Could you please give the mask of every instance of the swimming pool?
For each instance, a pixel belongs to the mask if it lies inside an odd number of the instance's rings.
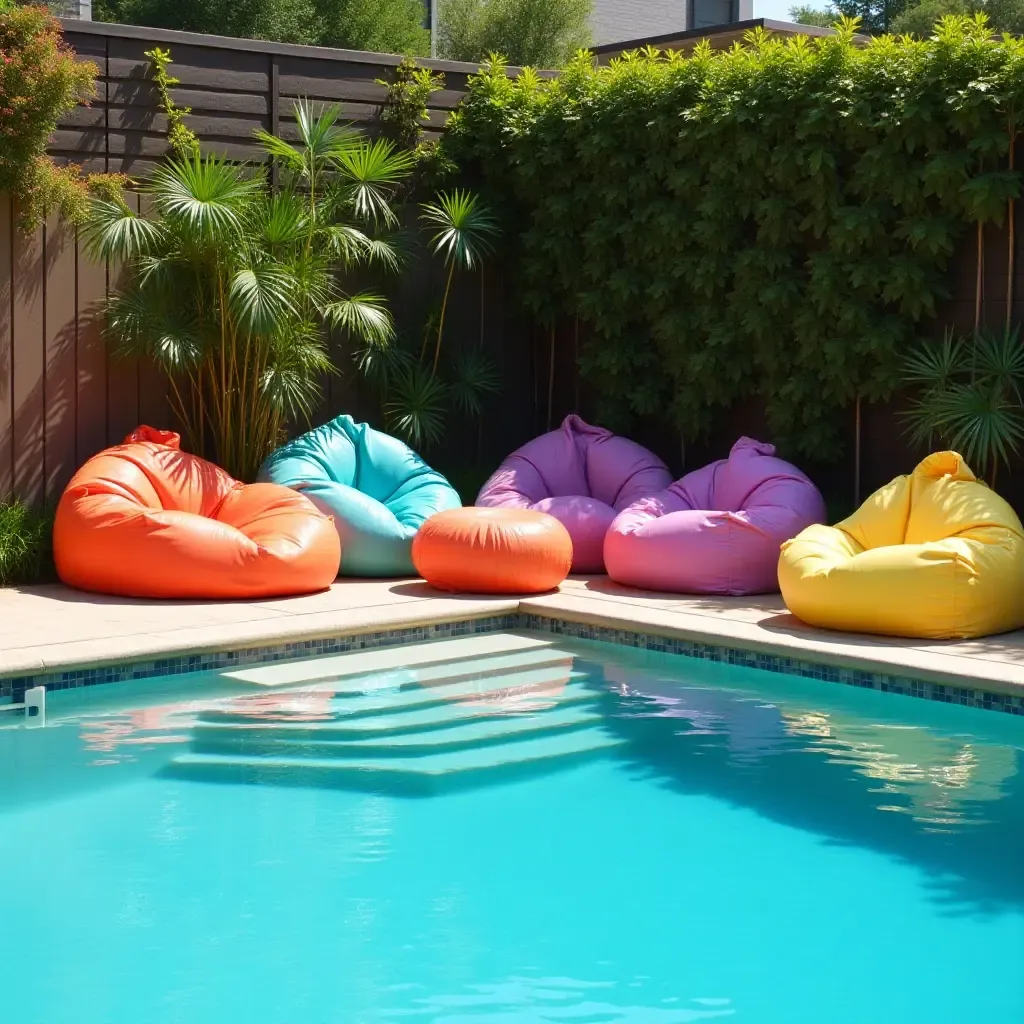
[[[401,1020],[479,1024],[538,1021],[658,1024],[726,1020],[756,1024],[1021,1024],[1024,1007],[1024,722],[1016,717],[700,661],[528,634],[495,634],[383,651],[52,694],[47,728],[0,727],[0,938],[5,964],[0,1020],[28,1024],[331,1024]]]

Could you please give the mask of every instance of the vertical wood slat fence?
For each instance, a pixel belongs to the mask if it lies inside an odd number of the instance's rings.
[[[17,229],[17,198],[0,194],[0,501],[12,493],[34,503],[54,501],[80,462],[107,445],[117,442],[140,422],[167,423],[168,405],[163,381],[151,367],[111,359],[103,343],[94,311],[117,275],[85,258],[75,229],[52,218],[30,237]],[[345,119],[371,129],[388,92],[385,84],[401,59],[393,56],[216,37],[135,27],[66,21],[65,36],[78,55],[98,66],[97,94],[91,105],[70,111],[51,138],[51,152],[56,160],[81,164],[86,171],[112,171],[143,178],[166,152],[165,117],[159,111],[146,50],[159,46],[172,52],[172,74],[182,82],[172,93],[177,104],[193,108],[188,120],[205,150],[254,161],[261,157],[251,135],[259,127],[295,138],[293,104],[300,98],[340,104]],[[429,131],[437,134],[465,91],[466,80],[476,66],[442,61],[422,61],[446,76],[446,88],[431,97]]]
[[[16,198],[0,195],[0,501],[13,493],[32,502],[54,501],[80,462],[142,422],[169,423],[165,385],[153,368],[110,358],[93,314],[117,273],[88,261],[82,252],[75,229],[53,219],[29,237],[18,231]],[[377,81],[392,76],[398,57],[121,26],[66,21],[66,36],[80,57],[99,66],[98,93],[93,105],[69,111],[50,142],[55,159],[78,162],[88,171],[120,171],[143,178],[167,148],[146,51],[157,45],[172,52],[172,73],[182,81],[173,92],[176,102],[194,109],[188,120],[206,149],[249,160],[260,157],[251,135],[258,126],[294,138],[293,104],[300,97],[341,104],[345,118],[372,129],[388,90]],[[509,320],[500,266],[486,270],[486,291],[469,280],[459,283],[448,321],[466,337],[481,337],[506,384],[487,422],[496,455],[546,426],[549,358],[547,337],[530,344],[530,330]],[[863,493],[913,464],[898,422],[887,407],[865,410]],[[967,331],[973,322],[974,248],[965,242],[954,257],[950,273],[951,299],[937,321]],[[985,322],[996,327],[1001,322],[1006,266],[1006,231],[991,227],[985,236]],[[474,65],[424,61],[446,75],[446,88],[432,97],[430,128],[437,133],[463,94]],[[570,356],[577,340],[560,336],[552,417],[580,408],[577,370]],[[348,410],[365,416],[373,412],[351,376],[327,380],[320,418]],[[430,283],[428,269],[402,282],[403,294],[393,303],[398,318],[414,309]],[[1018,209],[1015,322],[1024,317],[1024,210]],[[678,443],[660,426],[647,441],[676,466]],[[1001,488],[1024,509],[1024,476],[1018,473],[1004,479]],[[727,427],[756,432],[764,427],[734,411]]]

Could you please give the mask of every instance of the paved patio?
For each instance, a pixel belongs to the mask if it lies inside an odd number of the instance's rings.
[[[0,590],[0,678],[190,652],[234,649],[482,617],[521,611],[553,618],[744,648],[843,666],[863,667],[939,682],[955,683],[1005,692],[1024,692],[1024,632],[965,642],[921,642],[819,631],[805,626],[788,614],[778,595],[752,598],[686,597],[632,590],[600,578],[571,578],[555,593],[527,599],[445,595],[416,580],[341,580],[327,592],[306,597],[250,602],[162,602],[105,597],[76,592],[58,585]]]

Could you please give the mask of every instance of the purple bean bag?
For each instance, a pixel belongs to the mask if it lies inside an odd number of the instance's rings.
[[[634,442],[588,424],[575,415],[569,415],[558,429],[540,436],[510,455],[483,486],[476,502],[477,506],[523,508],[549,513],[563,523],[573,540],[573,573],[604,572],[603,546],[607,530],[618,512],[644,496],[657,493],[672,483],[670,471],[657,456]]]
[[[648,589],[677,592],[740,595],[778,591],[777,570],[781,544],[814,523],[823,522],[826,514],[823,498],[808,478],[794,466],[774,456],[774,446],[743,437],[732,447],[729,457],[688,474],[659,494],[638,500],[619,514],[606,535],[604,553],[608,574],[617,582]]]

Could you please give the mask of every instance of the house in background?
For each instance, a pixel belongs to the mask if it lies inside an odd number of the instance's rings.
[[[753,16],[753,0],[595,0],[591,20],[592,43],[595,49],[608,44],[622,43],[629,40],[650,39],[700,29],[751,20]]]
[[[624,52],[639,50],[650,46],[663,51],[673,50],[688,53],[701,41],[707,40],[713,49],[727,49],[737,42],[742,42],[747,33],[756,29],[762,29],[777,37],[810,36],[826,36],[834,34],[835,29],[757,18],[707,26],[700,26],[685,30],[670,31],[657,35],[636,36],[590,46],[598,64],[606,64]],[[871,37],[856,34],[853,41],[861,45],[867,45]]]

